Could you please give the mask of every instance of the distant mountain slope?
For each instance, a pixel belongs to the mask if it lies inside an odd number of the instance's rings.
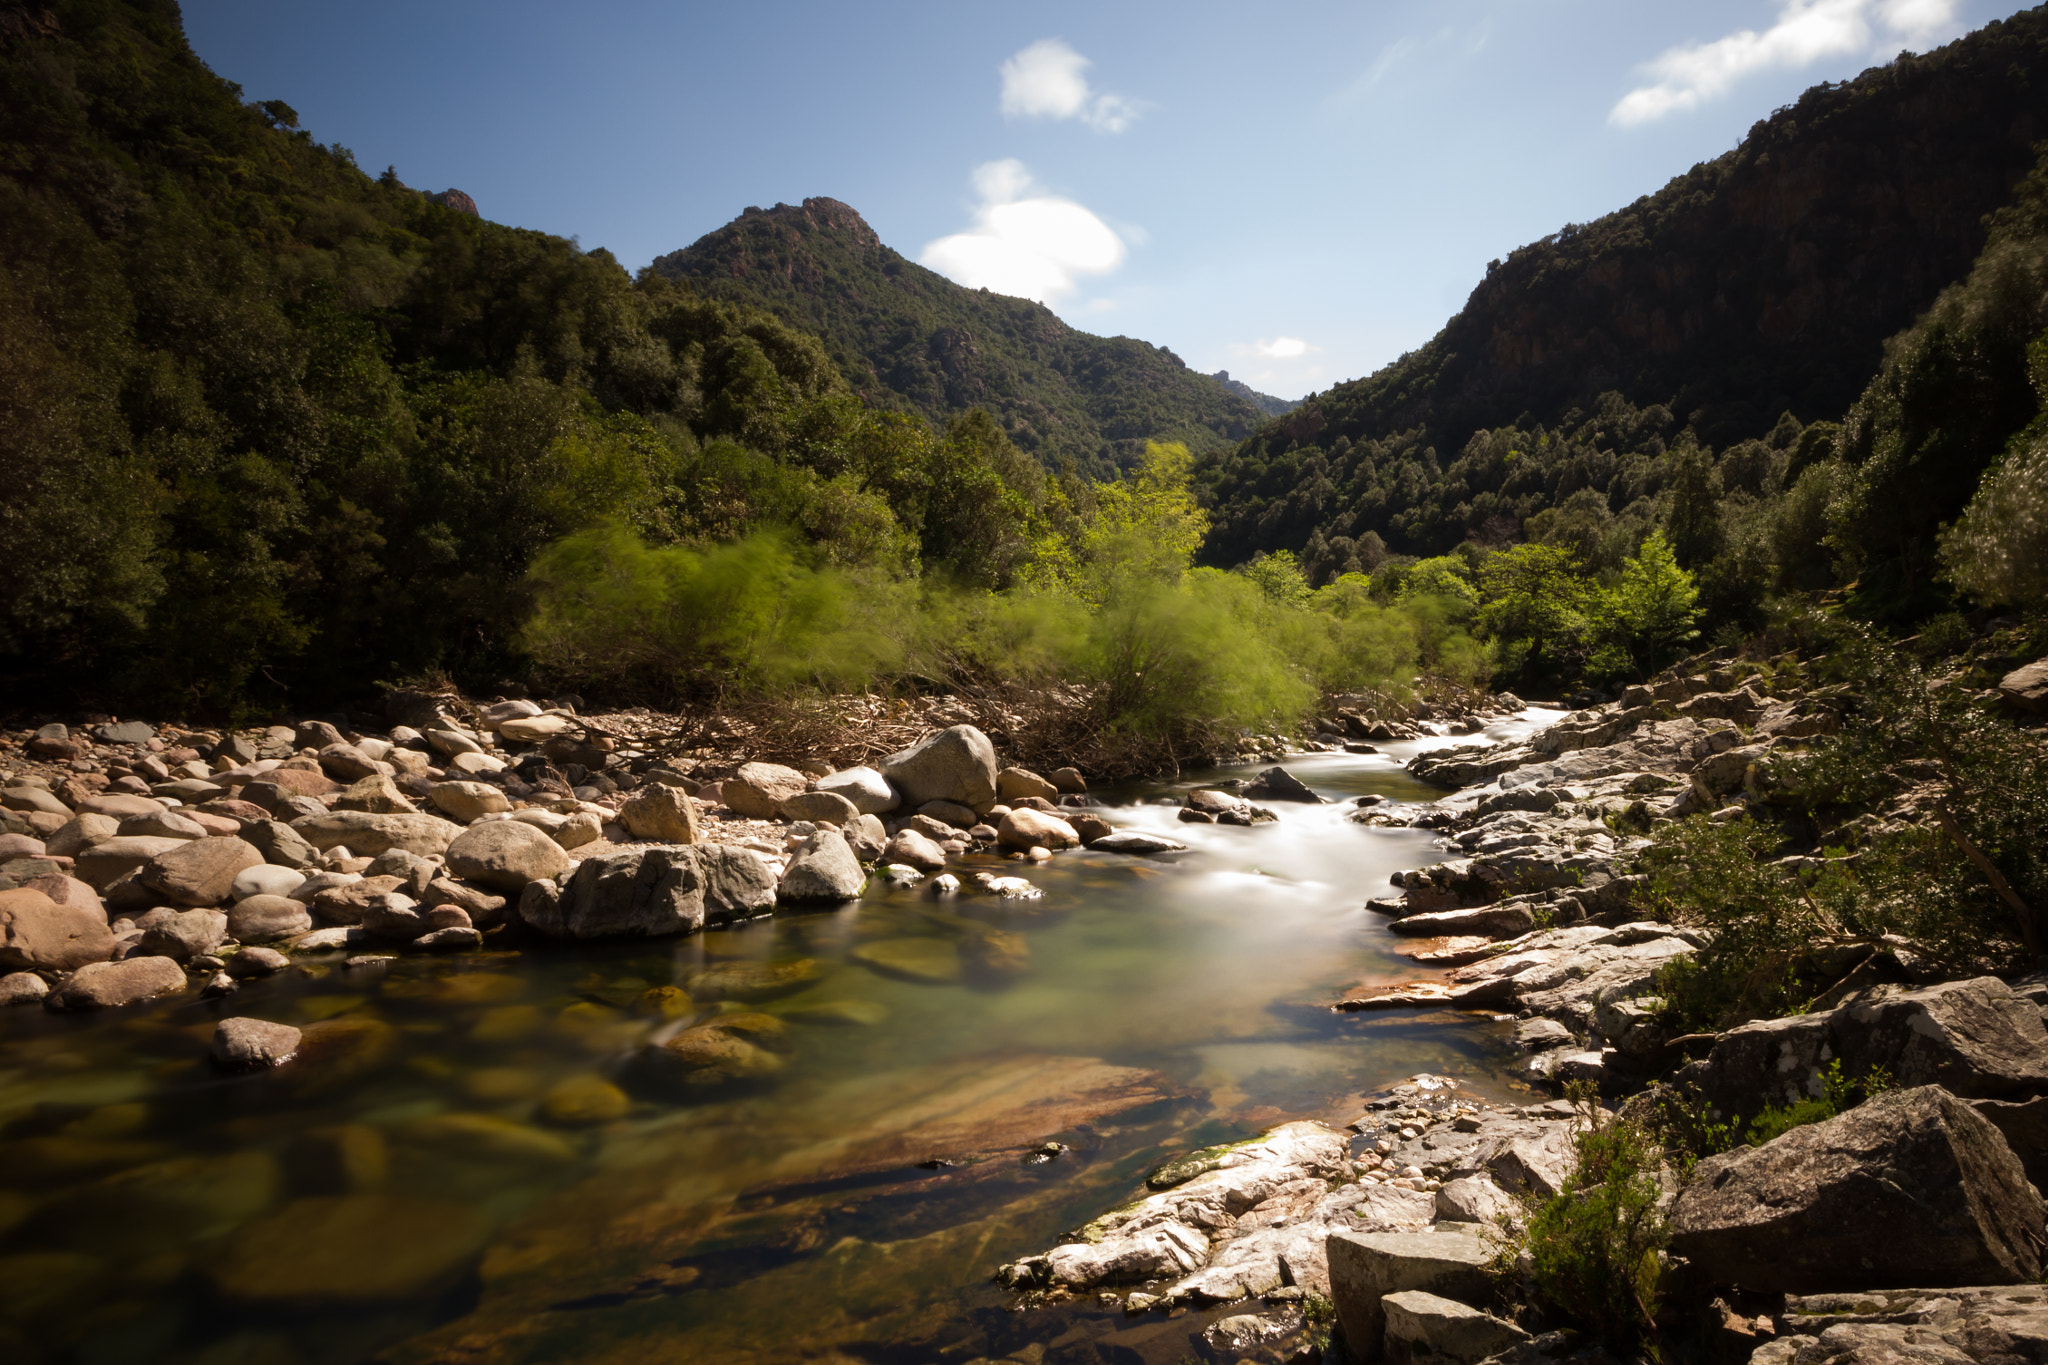
[[[1199,453],[1244,440],[1268,417],[1266,411],[1208,376],[1190,370],[1171,351],[1128,337],[1105,338],[1077,331],[1038,303],[960,286],[889,249],[854,209],[833,199],[811,197],[798,206],[752,209],[688,247],[656,259],[652,268],[708,295],[767,308],[792,325],[821,336],[851,386],[872,404],[903,407],[940,422],[969,407],[986,407],[1000,419],[1013,442],[1055,467],[1063,457],[1099,476],[1136,459],[1147,439],[1181,440]]]
[[[2034,165],[2034,142],[2048,135],[2048,13],[2037,7],[1920,57],[1909,56],[1845,83],[1819,85],[1754,127],[1739,147],[1614,214],[1563,230],[1493,263],[1465,306],[1432,341],[1370,377],[1332,387],[1207,466],[1204,480],[1217,515],[1207,557],[1228,564],[1261,549],[1302,548],[1312,536],[1382,534],[1394,548],[1431,553],[1478,529],[1449,514],[1461,505],[1488,516],[1474,488],[1437,489],[1475,432],[1507,426],[1576,425],[1610,392],[1643,409],[1661,406],[1712,446],[1766,434],[1787,409],[1805,422],[1840,417],[1878,368],[1886,339],[1912,323],[1944,286],[1964,276],[1985,241],[1984,221]],[[1445,517],[1401,518],[1418,499],[1442,505]]]
[[[1219,370],[1210,376],[1226,388],[1251,402],[1269,416],[1274,417],[1282,416],[1300,406],[1299,400],[1288,400],[1259,392],[1243,382],[1232,378],[1227,370]]]

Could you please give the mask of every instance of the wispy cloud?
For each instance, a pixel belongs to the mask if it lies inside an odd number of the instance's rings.
[[[1148,107],[1124,95],[1091,91],[1085,72],[1093,64],[1060,38],[1038,41],[1020,50],[1002,64],[1001,108],[1006,117],[1078,120],[1099,132],[1121,133]]]
[[[1864,52],[1884,56],[1898,44],[1926,46],[1953,34],[1962,0],[1781,0],[1778,22],[1763,31],[1743,29],[1711,42],[1693,43],[1671,48],[1643,66],[1642,73],[1650,80],[1629,91],[1610,111],[1609,122],[1622,127],[1637,126],[1696,107],[1723,94],[1746,77],[1763,71],[1800,68],[1824,59]]]
[[[1082,277],[1108,274],[1119,267],[1127,255],[1124,241],[1101,218],[1075,201],[1043,193],[1020,160],[1006,159],[977,166],[972,178],[979,198],[972,230],[934,240],[920,252],[919,262],[962,285],[1049,303],[1074,293]]]
[[[1282,335],[1233,345],[1228,348],[1233,361],[1251,367],[1237,376],[1246,382],[1269,391],[1303,391],[1321,379],[1324,372],[1320,364],[1309,361],[1309,357],[1319,354],[1323,348],[1298,337]]]
[[[1364,97],[1379,86],[1390,76],[1432,50],[1454,45],[1456,53],[1466,58],[1474,57],[1486,44],[1491,34],[1491,20],[1464,34],[1455,28],[1447,27],[1425,36],[1402,36],[1385,47],[1361,73],[1327,98],[1326,105],[1333,108],[1342,106]]]

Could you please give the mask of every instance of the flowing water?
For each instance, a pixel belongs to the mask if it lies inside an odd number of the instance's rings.
[[[1169,834],[1191,850],[1168,860],[1073,852],[1040,866],[970,859],[967,867],[1025,876],[1045,893],[1030,902],[881,886],[837,912],[783,915],[685,940],[399,960],[379,970],[328,965],[250,984],[228,1002],[185,1000],[80,1018],[18,1008],[0,1017],[0,1355],[11,1361],[346,1365],[351,1361],[958,1360],[1004,1354],[1047,1325],[1009,1314],[988,1273],[1129,1196],[1159,1160],[1301,1116],[1348,1121],[1362,1094],[1425,1069],[1501,1093],[1509,1057],[1502,1027],[1467,1014],[1335,1015],[1327,1004],[1356,981],[1404,974],[1380,919],[1362,908],[1396,870],[1436,859],[1429,833],[1349,824],[1349,797],[1435,798],[1399,766],[1424,741],[1369,756],[1305,755],[1287,766],[1333,805],[1275,805],[1280,823],[1249,828],[1182,824],[1169,804],[1195,780],[1099,792],[1114,824]],[[690,1089],[633,1062],[648,1034],[724,1013],[748,1013],[782,1067],[737,1087]],[[223,1078],[205,1060],[213,1024],[231,1013],[320,1027],[300,1060],[268,1076]],[[1532,710],[1487,732],[1517,738],[1556,716]]]

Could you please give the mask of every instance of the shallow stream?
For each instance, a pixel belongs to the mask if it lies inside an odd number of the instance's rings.
[[[963,1361],[1106,1324],[1013,1315],[988,1273],[1129,1196],[1160,1160],[1298,1117],[1350,1120],[1362,1095],[1418,1071],[1454,1074],[1478,1092],[1507,1093],[1505,1028],[1466,1014],[1337,1015],[1327,1007],[1351,983],[1404,974],[1382,920],[1362,908],[1395,870],[1435,860],[1430,833],[1349,824],[1350,797],[1436,798],[1399,767],[1419,746],[1389,744],[1384,755],[1298,755],[1286,765],[1333,805],[1276,805],[1277,826],[1183,825],[1170,802],[1196,779],[1098,792],[1113,823],[1165,833],[1191,846],[1171,860],[1071,852],[1041,866],[973,859],[964,867],[1025,876],[1045,892],[1038,900],[946,899],[873,881],[864,899],[837,912],[785,915],[681,941],[400,960],[371,970],[328,964],[247,985],[227,1002],[181,1000],[87,1017],[18,1008],[0,1016],[0,1357],[21,1362],[349,1365],[359,1361]],[[766,1015],[782,1069],[741,1087],[690,1091],[633,1063],[649,1032],[718,1012]],[[300,1060],[259,1078],[222,1078],[205,1060],[212,1027],[228,1013],[323,1027]],[[1518,738],[1557,716],[1536,710],[1488,729],[1488,738]]]

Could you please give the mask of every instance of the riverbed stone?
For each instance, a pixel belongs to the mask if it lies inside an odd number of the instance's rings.
[[[317,861],[320,852],[286,823],[272,819],[245,822],[240,836],[261,852],[266,863],[298,870],[306,869]]]
[[[462,828],[443,818],[426,814],[383,814],[367,812],[338,811],[292,820],[291,830],[320,852],[343,845],[359,856],[375,857],[396,847],[422,856],[445,853]]]
[[[1002,817],[997,827],[997,842],[1003,848],[1017,850],[1039,847],[1056,850],[1077,847],[1081,840],[1071,825],[1059,817],[1029,808],[1017,808]]]
[[[945,867],[947,859],[946,851],[936,842],[917,830],[906,829],[899,832],[889,840],[881,856],[886,862],[903,864],[924,872],[937,872]]]
[[[849,953],[851,959],[886,975],[899,977],[927,984],[951,984],[962,980],[963,966],[959,949],[950,940],[927,937],[897,937],[869,941],[858,945]]]
[[[906,804],[914,808],[931,801],[951,801],[980,811],[996,801],[997,764],[993,746],[984,733],[972,725],[957,725],[931,736],[906,749],[880,760],[876,767],[902,795]]]
[[[720,783],[721,799],[726,806],[746,817],[756,819],[774,819],[781,800],[807,789],[810,777],[792,768],[772,763],[750,762],[741,765],[735,774]]]
[[[1535,926],[1534,914],[1526,904],[1510,903],[1463,909],[1407,915],[1396,919],[1388,926],[1392,932],[1406,936],[1433,937],[1479,937],[1496,940],[1514,938],[1531,932]]]
[[[681,789],[659,783],[648,783],[633,794],[620,808],[619,820],[635,838],[653,840],[669,844],[694,844],[699,838],[698,816],[692,798]]]
[[[133,956],[159,956],[185,964],[214,952],[226,939],[228,932],[228,916],[220,911],[211,909],[193,909],[165,916],[147,927],[132,951]]]
[[[289,1025],[245,1017],[233,1017],[221,1021],[216,1025],[209,1053],[217,1066],[227,1071],[250,1071],[266,1069],[284,1064],[295,1056],[302,1035],[300,1029]]]
[[[181,810],[157,811],[125,818],[120,822],[116,832],[117,836],[134,836],[157,837],[191,841],[206,837],[210,831]]]
[[[1012,766],[1004,768],[997,774],[997,799],[1006,802],[1022,797],[1036,797],[1056,802],[1061,790],[1053,783],[1024,768]]]
[[[1384,1358],[1392,1365],[1472,1365],[1529,1340],[1529,1334],[1513,1323],[1463,1303],[1421,1290],[1407,1290],[1385,1295],[1382,1302],[1385,1317]]]
[[[109,816],[87,812],[75,816],[44,840],[46,854],[65,857],[75,857],[89,848],[117,836],[120,822]]]
[[[1703,1160],[1671,1210],[1672,1245],[1706,1281],[1772,1292],[1807,1293],[1856,1289],[2020,1283],[2040,1278],[2045,1218],[2041,1199],[1997,1128],[1939,1085],[1881,1093],[1833,1119],[1793,1129],[1761,1147],[1741,1149]]]
[[[290,959],[276,949],[251,945],[243,947],[229,959],[226,969],[230,976],[238,980],[272,975],[290,968]]]
[[[454,838],[446,848],[447,867],[456,876],[511,895],[519,893],[529,882],[558,877],[575,866],[575,862],[551,837],[533,826],[516,820],[489,821],[469,827]]]
[[[1315,793],[1284,767],[1276,765],[1262,770],[1244,787],[1242,795],[1249,800],[1270,800],[1309,804],[1325,804],[1324,799]]]
[[[1143,856],[1186,851],[1187,845],[1162,835],[1136,830],[1122,830],[1103,835],[1092,840],[1087,846],[1095,850],[1135,856]],[[1078,832],[1078,820],[1074,824]]]
[[[45,1000],[50,992],[49,984],[42,976],[30,971],[15,971],[0,976],[0,1009],[9,1006],[39,1003]]]
[[[622,1117],[630,1110],[631,1101],[622,1089],[599,1075],[583,1074],[568,1077],[551,1087],[541,1101],[541,1113],[549,1122],[565,1126],[588,1126],[606,1123]]]
[[[770,1076],[783,1069],[785,1061],[781,1054],[785,1025],[766,1015],[742,1013],[722,1016],[710,1022],[683,1030],[643,1049],[642,1057],[661,1078],[696,1088],[718,1086]]]
[[[260,866],[264,861],[259,850],[237,837],[208,837],[185,842],[152,857],[142,868],[141,880],[171,901],[181,905],[209,907],[230,899],[236,876],[247,869]]]
[[[489,1222],[469,1206],[427,1198],[372,1194],[306,1196],[242,1227],[208,1258],[203,1270],[228,1302],[309,1309],[407,1303],[452,1287],[470,1267],[489,1234]]]
[[[99,842],[75,855],[74,874],[102,893],[115,882],[136,872],[156,856],[181,846],[188,841],[150,836],[119,836]]]
[[[762,859],[749,851],[721,844],[647,846],[585,859],[559,884],[542,879],[529,884],[518,902],[519,917],[538,931],[555,937],[588,938],[682,934],[766,912],[774,903],[775,883]]]
[[[128,1006],[186,989],[187,979],[182,966],[166,957],[145,956],[89,964],[78,969],[49,997],[48,1005],[56,1010],[77,1011]]]
[[[865,883],[865,874],[857,858],[845,839],[835,828],[821,828],[807,838],[794,853],[778,885],[777,900],[788,903],[817,902],[842,902],[858,898]]]
[[[231,885],[231,899],[237,902],[256,895],[287,896],[305,882],[307,874],[295,869],[268,863],[262,863],[238,872]]]
[[[853,802],[841,794],[820,790],[797,792],[778,802],[778,814],[783,818],[792,821],[807,821],[839,827],[845,827],[858,819],[861,813]]]
[[[385,814],[416,813],[416,807],[398,788],[390,777],[379,771],[358,779],[341,792],[335,795],[330,803],[331,809],[339,811],[357,811]]]
[[[88,907],[60,904],[39,890],[25,887],[0,891],[0,966],[25,970],[71,971],[92,963],[106,960],[114,952],[115,940],[103,914]]]
[[[487,814],[510,812],[511,801],[503,790],[488,783],[462,780],[436,782],[428,789],[427,800],[436,808],[454,820],[466,825]]]
[[[898,809],[902,799],[878,770],[872,767],[858,766],[827,775],[816,782],[816,790],[844,797],[862,814],[882,815]]]

